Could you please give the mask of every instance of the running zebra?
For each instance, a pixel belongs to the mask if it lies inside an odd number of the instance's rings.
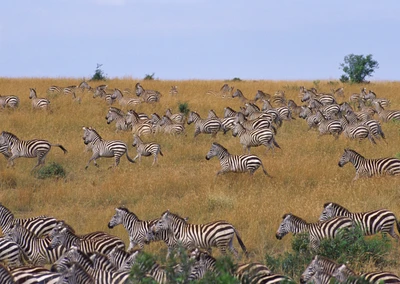
[[[300,278],[300,283],[310,283],[314,276],[314,281],[319,281],[316,283],[321,283],[326,284],[330,283],[330,279],[332,278],[332,275],[340,265],[332,260],[322,256],[315,255],[312,260],[303,273]]]
[[[54,85],[50,86],[47,90],[47,93],[50,94],[60,94],[62,90],[62,88],[58,86]]]
[[[107,105],[111,105],[113,104],[115,100],[112,96],[113,96],[113,93],[107,93],[104,89],[100,89],[96,88],[93,95],[93,98],[99,97],[104,99]]]
[[[382,105],[382,104],[376,101],[372,103],[380,119],[384,122],[386,122],[394,120],[400,120],[400,110],[385,110]]]
[[[333,135],[337,140],[343,129],[343,128],[341,120],[333,119],[335,120],[333,120],[326,118],[320,110],[318,110],[319,113],[322,118],[318,125],[319,136],[329,134]]]
[[[222,96],[220,97],[224,98],[231,95],[234,89],[234,88],[232,85],[231,87],[226,83],[221,87],[219,92],[211,90],[207,91],[206,93],[207,95]]]
[[[143,102],[143,99],[141,98],[124,98],[123,94],[122,93],[119,89],[115,88],[113,94],[111,95],[111,99],[113,100],[117,100],[121,106],[134,106],[139,104]]]
[[[64,154],[68,152],[62,145],[58,144],[52,144],[46,140],[35,139],[31,140],[21,140],[13,134],[9,132],[3,131],[0,135],[0,145],[8,145],[9,151],[12,155],[8,159],[7,167],[10,166],[14,166],[14,160],[19,157],[32,158],[38,158],[38,163],[33,167],[32,171],[39,166],[45,164],[45,159],[50,150],[52,146],[57,146],[63,150]]]
[[[354,181],[361,177],[369,177],[385,175],[400,175],[400,160],[396,158],[387,158],[371,159],[367,159],[355,151],[350,149],[345,149],[343,154],[340,159],[338,163],[339,167],[342,167],[349,162],[352,163],[356,170],[356,174],[353,180]]]
[[[128,149],[126,143],[122,141],[118,140],[103,140],[101,136],[97,132],[94,128],[90,127],[83,127],[84,132],[83,136],[84,144],[86,145],[90,144],[93,154],[85,167],[86,170],[93,159],[94,165],[98,167],[96,160],[101,157],[114,157],[115,160],[114,165],[112,165],[108,168],[117,167],[119,164],[121,156],[125,154],[129,162],[134,163],[134,160],[131,159],[128,154]]]
[[[333,272],[332,276],[336,278],[340,283],[359,283],[361,279],[365,282],[361,282],[362,283],[400,283],[400,278],[395,274],[391,272],[384,271],[370,272],[361,274],[357,274],[352,270],[348,268],[344,263]]]
[[[400,233],[400,225],[394,213],[386,209],[382,209],[359,213],[353,213],[337,203],[330,202],[324,204],[324,208],[322,213],[319,219],[321,221],[325,221],[337,216],[344,216],[349,218],[353,220],[355,224],[358,224],[365,235],[372,235],[378,233],[378,232],[387,233],[391,236],[396,239],[400,239],[400,238],[395,232],[395,226]]]
[[[164,133],[176,135],[177,134],[181,134],[185,132],[185,128],[183,124],[181,123],[177,123],[171,120],[168,116],[164,115],[160,121],[159,124],[159,126]]]
[[[119,131],[126,131],[130,129],[132,127],[126,122],[126,118],[125,115],[123,111],[119,109],[114,107],[110,107],[105,118],[107,120],[107,124],[109,124],[113,121],[117,122],[116,123],[116,132]]]
[[[187,220],[167,210],[162,214],[160,219],[158,219],[152,227],[153,232],[157,233],[166,230],[170,230],[177,242],[179,242],[187,249],[193,249],[199,247],[199,248],[210,249],[217,246],[222,254],[226,254],[226,249],[228,249],[238,258],[238,253],[233,244],[233,239],[235,234],[241,247],[247,258],[247,250],[236,228],[231,224],[225,221],[217,221],[204,224],[193,224],[187,223]]]
[[[173,114],[170,108],[168,108],[165,113],[165,116],[169,117],[170,119],[176,123],[184,123],[185,119],[185,114],[183,113],[177,113]]]
[[[133,159],[134,161],[138,158],[139,158],[139,162],[141,161],[141,157],[143,156],[147,157],[152,155],[154,157],[152,165],[156,164],[158,161],[158,155],[159,153],[162,157],[163,155],[160,145],[154,142],[144,143],[141,138],[137,135],[134,135],[134,137],[132,145],[134,147],[136,147],[137,153],[136,157]]]
[[[84,92],[84,90],[91,91],[94,89],[84,80],[76,87],[78,88],[82,91],[80,92]]]
[[[340,229],[351,229],[354,227],[353,220],[347,217],[343,217],[339,216],[323,222],[309,223],[299,217],[298,217],[290,213],[285,215],[281,218],[283,219],[276,233],[276,238],[280,240],[287,234],[290,232],[294,234],[309,232],[310,246],[312,250],[316,250],[319,246],[322,239],[326,238],[331,239],[335,237]]]
[[[267,100],[271,98],[271,95],[267,93],[264,93],[262,90],[258,90],[255,96],[254,101],[255,103],[258,100]]]
[[[78,86],[72,85],[70,86],[64,87],[62,91],[64,95],[71,95],[75,96],[75,91],[77,87]]]
[[[160,92],[153,90],[146,90],[141,86],[139,82],[135,84],[135,92],[138,97],[146,103],[152,103],[159,102],[161,96]]]
[[[274,147],[281,148],[275,140],[275,135],[270,129],[264,128],[265,129],[248,130],[239,122],[234,124],[232,131],[232,134],[234,137],[239,136],[240,140],[240,144],[242,144],[244,152],[250,154],[250,147],[257,147],[262,145],[270,149],[274,150]]]
[[[30,88],[30,93],[29,97],[32,101],[32,108],[35,109],[41,109],[48,110],[50,105],[50,101],[48,99],[42,98],[37,98],[36,90],[34,88]]]
[[[4,108],[3,109],[7,107],[14,109],[18,107],[20,102],[19,98],[16,96],[10,95],[8,96],[0,96],[0,108]]]
[[[376,144],[376,142],[374,138],[370,128],[368,125],[355,123],[350,124],[346,116],[344,116],[341,121],[342,121],[343,132],[344,136],[352,140],[356,139],[360,142],[364,139],[368,138],[368,139],[371,143]]]
[[[232,98],[234,98],[238,97],[239,99],[243,104],[248,102],[252,100],[247,99],[243,94],[241,90],[237,89],[232,95]]]
[[[331,92],[333,96],[342,97],[344,97],[344,89],[343,87],[339,87],[341,88],[337,88],[335,91],[335,89],[331,89]]]
[[[231,155],[226,148],[219,144],[214,142],[206,156],[206,159],[209,160],[216,155],[220,161],[221,166],[221,170],[217,172],[217,175],[223,174],[227,172],[249,172],[250,175],[253,175],[256,170],[261,166],[264,173],[266,176],[271,177],[267,172],[264,167],[262,162],[257,156],[253,155]]]
[[[187,122],[187,124],[195,123],[195,130],[194,137],[201,133],[210,134],[214,137],[217,135],[218,131],[220,131],[222,126],[220,120],[216,118],[205,119],[201,119],[200,115],[196,112],[194,111],[190,111]]]

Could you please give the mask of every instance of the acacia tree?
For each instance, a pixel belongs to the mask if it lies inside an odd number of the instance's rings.
[[[344,63],[340,64],[340,68],[348,75],[342,75],[340,79],[341,82],[346,82],[350,81],[352,83],[361,83],[365,82],[365,78],[368,76],[372,76],[372,74],[375,70],[379,68],[378,62],[372,59],[372,55],[370,54],[366,56],[350,54],[344,57]]]

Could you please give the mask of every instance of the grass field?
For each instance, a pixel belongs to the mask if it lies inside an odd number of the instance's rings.
[[[0,157],[0,202],[12,211],[17,218],[29,217],[43,214],[66,220],[80,233],[102,230],[119,236],[128,244],[128,234],[122,226],[109,230],[107,224],[118,206],[125,206],[143,220],[156,218],[167,209],[189,218],[191,223],[203,223],[221,219],[229,221],[237,228],[253,260],[263,261],[266,254],[274,255],[291,249],[292,234],[280,241],[274,238],[283,214],[290,212],[310,222],[316,222],[326,201],[336,202],[355,212],[386,208],[400,216],[400,179],[395,177],[382,177],[353,181],[355,170],[351,163],[339,169],[338,162],[345,148],[351,148],[368,158],[374,158],[400,155],[399,140],[399,123],[391,122],[381,124],[388,144],[378,141],[376,146],[367,141],[350,141],[341,136],[336,140],[330,136],[319,137],[315,131],[307,131],[307,124],[302,118],[283,123],[276,136],[276,140],[282,148],[267,152],[263,147],[252,148],[251,152],[261,158],[267,171],[273,178],[267,178],[260,169],[253,175],[231,173],[217,177],[216,172],[221,168],[217,157],[207,161],[205,156],[214,140],[223,145],[233,154],[243,154],[239,140],[230,134],[219,133],[215,139],[208,135],[201,134],[193,139],[194,125],[186,125],[186,135],[172,137],[161,134],[143,137],[144,141],[156,141],[161,145],[164,156],[159,158],[159,165],[151,167],[152,158],[143,157],[141,163],[130,164],[123,156],[117,169],[106,169],[114,161],[103,158],[98,160],[99,168],[90,165],[88,169],[83,169],[92,154],[85,152],[82,126],[93,126],[106,140],[121,139],[129,144],[129,153],[132,158],[137,154],[132,145],[132,132],[115,132],[115,124],[107,125],[105,118],[108,108],[104,101],[98,98],[94,99],[91,93],[77,93],[81,98],[80,105],[65,95],[47,95],[46,90],[51,85],[67,86],[79,84],[79,78],[22,78],[18,79],[0,78],[0,95],[18,95],[22,103],[17,110],[0,110],[1,129],[11,132],[24,140],[39,138],[63,145],[69,151],[65,156],[57,146],[51,149],[45,163],[57,162],[67,170],[66,179],[37,179],[30,172],[37,160],[21,158],[17,159],[14,169],[6,168],[6,159]],[[139,112],[164,114],[168,107],[177,113],[179,103],[187,103],[190,109],[196,111],[204,118],[211,108],[222,118],[224,107],[228,106],[236,110],[243,104],[237,99],[205,95],[208,90],[219,90],[225,81],[160,81],[141,81],[143,88],[158,90],[163,94],[160,102],[154,105],[142,104],[134,109]],[[242,81],[228,83],[240,89],[247,98],[253,99],[258,89],[271,94],[278,90],[285,90],[287,98],[300,104],[299,85],[308,88],[315,86],[312,81]],[[400,109],[400,82],[375,82],[365,85],[380,97],[391,99],[391,109]],[[51,102],[51,113],[32,110],[29,98],[29,88],[35,88],[39,97],[48,97]],[[137,81],[131,78],[107,80],[108,88],[133,89]],[[352,93],[359,92],[362,85],[345,85],[345,98],[339,98],[339,102],[347,100]],[[144,248],[151,253],[165,253],[164,244],[158,243]],[[318,90],[325,93],[338,86],[322,80],[318,85]],[[167,93],[172,84],[179,87],[179,94],[173,97]],[[393,257],[399,253],[398,245],[393,239]],[[387,269],[400,274],[399,267],[387,267]],[[103,83],[89,82],[93,87]],[[235,248],[240,248],[235,239]]]

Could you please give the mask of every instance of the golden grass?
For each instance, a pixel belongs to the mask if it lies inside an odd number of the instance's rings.
[[[129,153],[132,158],[137,154],[132,145],[132,134],[128,132],[116,133],[114,124],[107,125],[105,119],[108,107],[100,98],[94,99],[90,93],[76,93],[82,100],[80,105],[72,101],[71,97],[63,95],[50,95],[52,113],[32,110],[29,98],[29,87],[36,88],[38,97],[47,97],[46,90],[51,85],[66,86],[79,83],[78,79],[69,78],[16,79],[0,78],[0,95],[14,94],[20,97],[21,105],[17,110],[0,110],[2,130],[10,131],[22,139],[42,138],[62,145],[70,151],[65,155],[56,147],[51,150],[45,161],[59,163],[67,170],[66,180],[38,180],[29,172],[37,160],[20,158],[16,160],[15,169],[6,169],[6,159],[0,158],[0,202],[14,212],[17,217],[29,217],[44,214],[66,220],[80,233],[101,230],[117,235],[128,244],[128,235],[121,225],[111,231],[106,227],[116,207],[124,205],[143,219],[157,218],[166,208],[188,218],[193,223],[204,223],[221,219],[231,222],[239,231],[254,260],[263,261],[266,254],[276,254],[290,249],[292,235],[287,236],[280,242],[274,236],[284,213],[291,212],[311,222],[317,221],[324,203],[330,201],[339,203],[353,211],[365,211],[383,207],[392,210],[399,216],[400,179],[391,177],[372,178],[351,182],[356,172],[351,164],[339,169],[337,163],[345,147],[354,149],[368,158],[395,156],[399,151],[399,124],[383,123],[383,129],[387,137],[387,145],[382,142],[372,146],[367,140],[360,143],[340,137],[337,141],[331,136],[318,137],[316,132],[307,130],[306,122],[299,118],[291,122],[284,122],[275,139],[283,149],[266,153],[265,148],[252,148],[252,153],[260,157],[272,179],[265,176],[259,169],[252,179],[249,175],[231,173],[216,177],[216,172],[221,168],[216,157],[207,162],[205,156],[214,140],[221,143],[233,154],[242,154],[242,148],[237,138],[227,135],[218,134],[216,139],[202,134],[193,140],[194,125],[186,126],[186,135],[173,137],[159,134],[153,137],[143,137],[144,141],[154,140],[161,144],[164,156],[159,158],[159,164],[151,168],[152,158],[143,157],[141,163],[131,164],[123,156],[117,169],[107,170],[113,160],[103,158],[98,160],[99,168],[90,165],[87,171],[83,170],[92,153],[85,153],[82,138],[82,126],[94,126],[104,139],[120,139],[129,143]],[[143,88],[159,90],[163,95],[159,104],[138,106],[135,110],[149,114],[156,112],[162,116],[167,108],[178,113],[178,103],[187,102],[191,110],[195,110],[204,118],[211,108],[221,117],[225,106],[238,110],[241,104],[238,100],[205,95],[208,90],[218,91],[225,82],[192,80],[188,81],[142,81]],[[312,82],[302,81],[245,81],[229,83],[240,90],[251,100],[259,89],[272,94],[278,90],[286,90],[286,96],[299,104],[298,86],[312,87]],[[379,95],[391,100],[393,109],[400,109],[398,93],[400,82],[376,82],[365,86]],[[127,78],[106,81],[110,88],[133,89],[137,81]],[[345,86],[346,99],[354,92],[359,92],[360,85]],[[145,248],[151,252],[157,252],[165,246],[160,243]],[[178,85],[179,94],[173,97],[168,94],[171,85]],[[321,80],[318,90],[329,92],[330,84]],[[398,244],[394,241],[393,257],[398,251]],[[388,267],[395,272],[400,273],[400,268]]]

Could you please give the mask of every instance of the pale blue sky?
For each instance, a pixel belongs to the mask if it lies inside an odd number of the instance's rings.
[[[338,79],[343,72],[338,67],[348,53],[370,55],[381,64],[370,80],[399,80],[400,24],[400,1],[342,0],[276,1],[174,0],[5,0],[1,2],[0,33],[0,77],[91,77],[98,62],[103,64],[102,68],[109,77],[130,77],[140,79],[147,74],[155,73],[155,77],[164,80],[201,79],[230,79],[237,77],[244,79],[291,80]]]

